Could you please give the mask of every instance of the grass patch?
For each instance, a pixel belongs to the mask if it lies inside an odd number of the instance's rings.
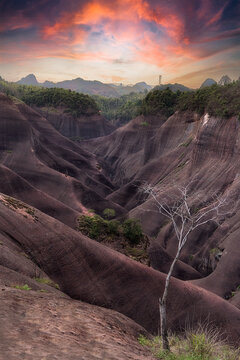
[[[162,349],[162,343],[160,337],[155,337],[150,340],[141,335],[138,340],[140,344],[144,346],[149,348],[153,354],[157,359],[168,360],[239,360],[240,356],[240,349],[234,349],[224,343],[218,339],[218,335],[215,330],[205,331],[201,330],[196,332],[187,332],[184,337],[172,336],[169,337],[169,342],[171,351],[166,351]]]
[[[126,250],[127,254],[133,259],[137,261],[146,260],[148,259],[148,254],[146,249],[134,247],[127,247]]]
[[[31,287],[28,286],[28,284],[23,284],[25,285],[14,285],[11,287],[18,289],[27,291],[31,290]]]
[[[60,288],[58,284],[54,282],[50,279],[46,278],[38,278],[36,277],[33,279],[39,283],[43,284],[48,285],[59,290]]]
[[[24,214],[23,212],[22,214],[25,218],[27,213],[29,215],[35,220],[33,221],[38,221],[38,217],[39,216],[35,215],[35,209],[32,208],[18,200],[14,198],[12,198],[8,196],[4,196],[4,199],[0,201],[4,204],[4,205],[13,210],[24,210],[22,211],[26,213]]]
[[[187,147],[190,145],[193,139],[194,138],[190,137],[186,140],[186,142],[180,144],[180,146]]]
[[[149,123],[145,121],[143,123],[142,121],[140,125],[144,127],[148,127],[149,125]]]

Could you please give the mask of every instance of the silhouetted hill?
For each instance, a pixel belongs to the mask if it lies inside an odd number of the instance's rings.
[[[205,88],[203,87],[210,86],[218,83],[214,80],[210,78],[206,79],[201,85],[200,88]]]
[[[17,80],[17,84],[26,85],[30,85],[37,86],[41,85],[37,80],[35,75],[34,74],[30,74],[25,77],[24,77],[18,81]]]
[[[226,85],[231,83],[232,82],[231,78],[227,75],[223,75],[225,76],[222,76],[218,83],[220,85]]]
[[[82,93],[86,94],[95,95],[99,95],[109,97],[118,97],[122,95],[130,94],[132,92],[138,93],[150,90],[152,87],[148,85],[144,82],[140,82],[134,85],[127,85],[127,86],[111,84],[106,84],[96,80],[92,81],[85,80],[81,78],[77,78],[72,80],[67,80],[55,83],[50,81],[46,81],[43,83],[39,83],[34,75],[30,74],[17,82],[18,84],[27,85],[40,86],[50,88],[54,87],[68,89]]]
[[[155,87],[154,86],[154,91],[155,89],[158,90],[164,90],[168,88],[172,91],[175,92],[179,91],[183,92],[187,91],[191,91],[193,90],[181,84],[175,83],[176,84],[172,84],[168,83],[170,84],[165,84],[159,85]]]
[[[118,93],[120,96],[125,95],[127,95],[133,93],[141,93],[150,91],[152,88],[153,87],[149,85],[144,82],[140,82],[133,85],[125,85],[127,86],[122,85],[110,84]]]

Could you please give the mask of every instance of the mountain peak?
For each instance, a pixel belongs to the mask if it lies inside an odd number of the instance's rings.
[[[201,88],[209,86],[216,84],[218,83],[215,81],[215,80],[211,78],[207,78],[201,85],[200,88]]]
[[[28,76],[22,78],[17,82],[18,84],[29,85],[39,85],[39,84],[37,80],[35,75],[34,74],[31,74],[27,75]]]
[[[224,85],[228,84],[232,82],[231,78],[227,75],[223,75],[225,76],[222,76],[218,83],[220,85]]]

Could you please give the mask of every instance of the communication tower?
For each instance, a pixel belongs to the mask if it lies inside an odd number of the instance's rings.
[[[159,87],[161,85],[162,81],[162,75],[159,75]]]

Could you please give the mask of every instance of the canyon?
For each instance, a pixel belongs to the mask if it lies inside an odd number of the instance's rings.
[[[64,359],[71,348],[69,359],[116,359],[151,359],[152,355],[136,341],[140,333],[148,336],[158,333],[159,325],[158,299],[163,292],[166,276],[177,249],[177,243],[172,224],[156,210],[155,200],[144,195],[141,189],[144,184],[151,184],[158,191],[160,200],[174,196],[176,188],[187,185],[190,208],[203,209],[212,204],[217,197],[226,197],[231,209],[219,218],[219,223],[210,222],[192,232],[182,252],[170,284],[168,302],[168,325],[172,332],[181,332],[187,325],[193,328],[206,321],[218,330],[229,344],[240,344],[240,278],[239,251],[240,182],[239,171],[240,135],[238,115],[227,118],[189,111],[176,111],[169,117],[162,115],[140,115],[123,126],[116,129],[99,114],[88,117],[82,130],[83,119],[79,121],[59,113],[50,114],[37,107],[31,108],[19,100],[0,93],[0,100],[0,272],[0,315],[3,323],[0,348],[5,357],[17,360],[21,353],[26,353],[26,359],[40,359],[44,356],[53,356],[57,359]],[[102,216],[105,208],[114,209],[116,219],[137,218],[149,240],[148,254],[150,266],[144,265],[77,231],[77,220],[80,215],[89,215],[91,210]],[[44,285],[36,279],[48,279]],[[49,286],[51,281],[59,286]],[[28,339],[33,332],[33,341]],[[74,136],[82,138],[77,142]],[[24,330],[19,338],[20,328]]]

